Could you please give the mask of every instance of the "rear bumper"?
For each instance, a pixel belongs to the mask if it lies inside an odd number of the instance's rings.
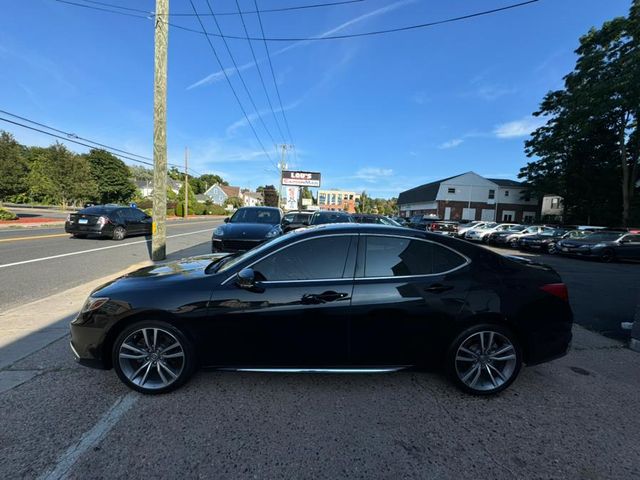
[[[108,224],[103,226],[99,225],[84,225],[72,224],[66,221],[65,226],[65,232],[71,234],[97,235],[100,236],[108,236],[112,235],[113,231],[113,226]]]

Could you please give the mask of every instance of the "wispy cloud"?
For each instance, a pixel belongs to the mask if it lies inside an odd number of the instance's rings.
[[[528,116],[521,119],[501,124],[496,126],[493,131],[494,135],[498,138],[506,139],[524,137],[528,136],[536,129],[545,124],[546,120],[543,118],[539,118]]]
[[[370,183],[376,183],[379,179],[389,177],[393,175],[393,169],[388,168],[370,167],[365,167],[358,170],[352,178],[357,179],[363,180]]]
[[[504,96],[508,95],[512,95],[518,92],[518,89],[513,87],[506,87],[498,85],[482,85],[476,90],[476,95],[482,99],[488,101],[493,101]]]
[[[351,26],[377,16],[385,14],[411,3],[413,3],[417,0],[400,0],[384,7],[379,8],[353,18],[337,26],[318,35],[319,38],[324,38],[335,34],[346,29]],[[237,70],[232,67],[212,73],[188,86],[187,90],[206,85],[222,80],[225,76],[225,71],[228,76],[232,76],[239,71],[244,71],[257,65],[256,62],[249,62],[239,66]],[[313,41],[302,40],[293,43],[285,47],[270,53],[272,58],[280,55],[295,48],[311,44]],[[259,58],[257,63],[262,63],[267,60],[267,57]]]
[[[234,136],[237,132],[240,129],[248,126],[249,122],[252,122],[258,119],[258,117],[265,117],[271,113],[271,109],[267,109],[257,112],[249,113],[246,118],[244,117],[235,121],[226,128],[226,134],[229,136]],[[283,111],[287,111],[297,107],[302,101],[301,99],[287,105],[283,106],[283,108],[275,107],[274,109],[274,113],[279,113]]]
[[[462,144],[465,141],[461,138],[456,138],[449,141],[443,143],[438,146],[439,149],[451,149],[456,147]]]
[[[411,100],[415,103],[419,105],[424,105],[424,104],[429,102],[431,100],[430,99],[424,91],[417,91],[411,98]]]

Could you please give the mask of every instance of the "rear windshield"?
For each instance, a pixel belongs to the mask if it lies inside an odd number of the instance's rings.
[[[96,206],[92,207],[89,207],[79,211],[78,213],[82,214],[93,215],[101,215],[108,214],[113,212],[118,209],[117,208],[100,206]]]
[[[316,225],[330,223],[347,223],[353,221],[350,215],[344,213],[332,212],[324,212],[315,214],[312,220],[312,224]]]
[[[613,241],[621,237],[625,232],[600,232],[598,233],[594,233],[588,236],[589,240],[609,241]]]

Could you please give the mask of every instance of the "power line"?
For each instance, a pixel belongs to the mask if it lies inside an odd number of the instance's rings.
[[[94,145],[102,147],[106,149],[112,150],[128,155],[138,157],[142,159],[147,160],[153,162],[152,158],[144,156],[123,150],[90,140],[79,136],[74,133],[64,131],[47,125],[42,123],[37,122],[28,118],[20,116],[4,110],[0,110],[0,113],[7,115],[27,122],[65,135],[69,138],[80,140],[94,144]]]
[[[288,7],[274,8],[262,10],[262,13],[269,13],[291,11],[327,7],[352,4],[364,2],[366,0],[342,0],[340,1]],[[130,11],[134,12],[143,13],[147,15],[155,15],[154,11],[149,11],[142,9],[134,8],[93,0],[82,0],[83,2],[98,5]],[[254,14],[258,11],[240,11],[240,8],[238,12],[216,12],[215,15],[222,16],[235,16],[245,14]],[[192,13],[168,13],[168,17],[176,16],[191,17],[196,15]],[[200,13],[201,16],[211,16],[211,14],[204,13]]]
[[[503,7],[445,19],[437,21],[418,24],[395,28],[352,34],[326,36],[306,37],[248,37],[220,34],[205,32],[169,22],[164,22],[172,27],[186,31],[212,37],[239,40],[249,40],[258,41],[281,42],[312,41],[335,40],[346,39],[369,36],[374,36],[407,31],[431,27],[460,21],[501,12],[529,5],[542,0],[529,0],[520,3],[512,4]],[[146,19],[152,19],[155,14],[150,14],[145,16],[90,6],[90,5],[76,3],[66,0],[55,0],[57,2],[111,13]]]
[[[234,35],[227,35],[211,33],[205,35],[221,38],[237,40],[246,40],[276,42],[322,41],[329,40],[338,40],[370,36],[374,36],[420,29],[469,19],[501,12],[529,5],[542,0],[529,0],[519,3],[513,4],[498,8],[478,12],[461,16],[449,18],[437,21],[381,30],[351,34],[326,36],[306,37],[246,37]],[[203,34],[203,32],[180,25],[167,22],[170,26],[187,31]]]
[[[79,136],[47,125],[0,109],[0,113],[7,115],[44,128],[64,135],[59,135],[11,120],[0,116],[0,120],[47,135],[92,149],[94,149],[98,146],[107,151],[115,156],[135,162],[151,166],[153,166],[153,159],[133,153],[85,138]],[[200,173],[190,168],[190,170],[200,176]],[[179,168],[181,165],[174,164],[168,164]],[[134,156],[140,158],[133,158]]]
[[[202,29],[200,33],[204,34],[210,47],[219,66],[222,71],[233,94],[243,114],[255,137],[258,143],[270,162],[274,162],[273,161],[265,148],[248,116],[244,107],[241,102],[239,97],[221,61],[208,33],[207,32],[201,17],[199,15],[192,0],[189,0],[191,6]]]
[[[226,39],[227,38],[222,38],[225,47],[242,85],[253,108],[257,117],[274,145],[277,143],[268,128],[258,108],[248,87]],[[211,6],[210,1],[206,0],[207,5],[213,17],[216,27],[222,36],[222,30],[218,21],[217,17],[213,12]]]
[[[56,2],[89,9],[93,10],[100,11],[122,15],[137,18],[142,18],[147,19],[153,16],[152,12],[144,12],[148,15],[142,15],[130,13],[105,8],[90,6],[92,5],[83,4],[66,0],[55,0]],[[122,7],[112,6],[116,8],[120,8]]]
[[[295,145],[291,132],[288,120],[286,115],[281,96],[277,81],[276,79],[272,61],[267,42],[264,39],[263,41],[266,52],[270,70],[273,81],[277,95],[278,100],[281,112],[289,138],[289,142]],[[260,27],[262,37],[265,38],[264,29],[261,16],[260,11],[258,7],[257,0],[254,0],[254,3]],[[297,159],[297,152],[296,154],[296,161]],[[247,40],[250,42],[252,40]],[[294,153],[296,152],[294,148]]]
[[[282,130],[279,123],[265,83],[251,40],[247,40],[260,80],[271,111],[275,122],[279,132],[283,140],[283,144],[286,141]],[[246,36],[249,36],[248,30],[242,13],[240,13],[240,17],[243,28]],[[235,0],[236,5],[239,13],[240,11],[240,6],[238,0]]]

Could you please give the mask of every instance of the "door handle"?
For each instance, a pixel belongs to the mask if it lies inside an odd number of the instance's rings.
[[[349,297],[347,293],[341,293],[333,291],[329,291],[318,294],[304,294],[302,297],[302,304],[320,304],[335,301]]]
[[[433,293],[440,293],[451,290],[454,288],[453,286],[436,283],[428,286],[424,288],[425,293],[426,292]]]

